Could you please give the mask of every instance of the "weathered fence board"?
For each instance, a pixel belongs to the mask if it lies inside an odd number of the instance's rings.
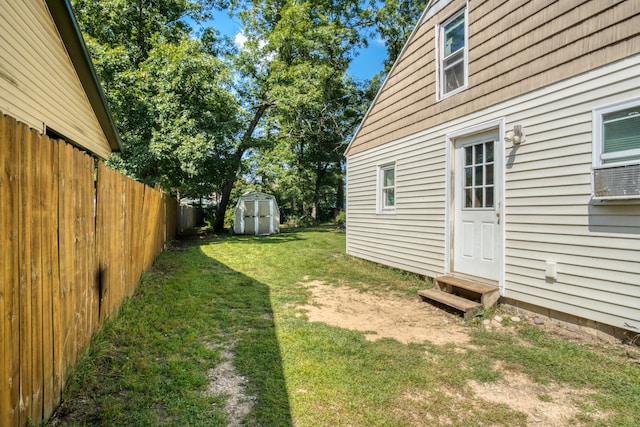
[[[73,283],[75,279],[74,266],[75,251],[74,242],[75,237],[74,230],[73,211],[75,202],[74,193],[75,195],[73,169],[73,147],[67,144],[60,143],[59,148],[59,235],[59,258],[60,292],[60,331],[62,348],[62,363],[61,367],[62,383],[64,384],[69,374],[68,370],[69,366],[75,363],[75,354],[74,347],[75,337],[74,310],[75,304]]]
[[[19,424],[19,377],[20,373],[19,356],[19,276],[19,242],[18,238],[19,230],[19,173],[20,155],[18,139],[18,128],[14,119],[2,116],[0,120],[0,198],[1,202],[0,217],[0,251],[3,261],[0,265],[0,317],[1,342],[3,350],[0,372],[0,425],[13,426]]]
[[[31,329],[32,340],[31,344],[32,358],[32,402],[31,419],[38,420],[43,418],[43,390],[44,386],[43,365],[43,349],[42,345],[43,339],[43,283],[42,254],[41,250],[42,244],[42,224],[44,215],[42,205],[42,153],[40,149],[40,135],[34,130],[30,130],[28,141],[31,153],[31,169],[30,174],[32,189],[27,189],[31,206],[31,220],[25,223],[31,230],[31,257],[30,270],[26,273],[31,275]]]
[[[33,416],[31,412],[32,406],[33,383],[32,370],[33,366],[32,343],[32,331],[31,306],[32,302],[31,275],[31,243],[32,236],[30,223],[32,215],[32,204],[30,198],[30,193],[32,186],[32,159],[33,155],[29,141],[29,131],[25,126],[21,126],[18,131],[20,148],[20,161],[23,166],[20,170],[19,186],[20,190],[20,198],[18,215],[19,219],[19,248],[20,257],[19,274],[20,290],[19,294],[20,344],[20,418],[23,423]]]
[[[45,293],[43,297],[43,326],[44,384],[44,414],[50,414],[60,402],[61,390],[60,374],[58,365],[62,362],[58,360],[60,354],[59,295],[58,234],[58,182],[57,178],[58,162],[58,141],[48,141],[44,140],[41,148],[44,154],[43,168],[44,174],[43,185],[43,207],[46,218],[43,224],[43,237],[42,241],[44,278],[43,287]]]
[[[38,423],[50,415],[60,403],[62,392],[81,353],[89,344],[92,335],[108,317],[116,313],[124,299],[133,294],[143,271],[149,268],[168,240],[175,238],[177,204],[175,200],[116,172],[99,162],[96,169],[95,159],[66,143],[52,140],[0,113],[0,255],[0,349],[0,426],[21,426]]]
[[[8,378],[10,378],[10,354],[5,350],[11,348],[10,331],[10,323],[5,319],[9,319],[10,302],[8,294],[11,288],[10,279],[10,267],[6,258],[11,250],[11,241],[8,233],[0,233],[0,252],[6,259],[0,265],[0,347],[4,350],[2,355],[0,355],[0,385],[4,385],[9,383]],[[6,149],[6,144],[0,144],[0,200],[4,203],[10,196],[9,180],[4,167],[8,160],[8,153]],[[3,393],[0,397],[0,425],[9,425],[11,408],[10,393]],[[0,212],[0,230],[10,231],[10,225],[8,219],[11,215],[10,209],[2,209]],[[6,129],[6,119],[0,116],[0,140],[7,140]]]
[[[114,188],[112,179],[97,187],[96,196],[97,200],[96,241],[98,264],[99,305],[98,309],[99,319],[99,323],[105,319],[107,310],[109,303],[110,294],[106,292],[110,278],[109,273],[110,262],[114,261],[106,257],[109,252],[106,245],[111,240],[105,237],[113,234],[106,227],[107,206],[114,206]],[[97,178],[100,183],[105,179],[110,170],[102,163],[98,164]]]

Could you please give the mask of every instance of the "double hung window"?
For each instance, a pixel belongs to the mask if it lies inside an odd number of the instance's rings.
[[[626,199],[640,199],[640,99],[635,100],[595,109],[593,115],[592,197],[597,200]]]
[[[640,100],[600,109],[594,111],[594,146],[595,150],[594,157],[594,167],[618,164],[640,163]]]
[[[390,165],[379,166],[378,171],[378,212],[383,213],[395,212],[396,196],[395,164],[388,164]]]
[[[466,9],[463,9],[439,26],[440,55],[439,62],[440,60],[439,68],[440,96],[446,96],[464,88],[467,83],[467,67],[466,63],[467,47],[466,22]]]

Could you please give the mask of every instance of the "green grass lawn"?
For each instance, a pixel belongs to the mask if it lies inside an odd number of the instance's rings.
[[[577,412],[567,414],[566,425],[636,426],[640,424],[640,366],[628,357],[623,346],[602,346],[595,348],[562,340],[524,323],[512,332],[486,331],[478,322],[467,325],[472,341],[467,345],[403,344],[393,339],[365,340],[364,333],[309,321],[300,307],[310,302],[310,291],[303,283],[316,282],[413,299],[426,282],[418,277],[344,255],[345,233],[326,228],[306,230],[284,230],[283,234],[267,237],[217,237],[178,245],[160,255],[153,270],[145,275],[135,296],[124,305],[118,317],[107,322],[78,367],[64,403],[50,425],[228,426],[234,415],[224,408],[232,397],[207,393],[214,372],[231,354],[235,374],[244,386],[242,397],[252,410],[235,425],[266,426],[487,426],[527,426],[527,414],[510,405],[492,402],[473,392],[469,384],[497,385],[512,375],[524,375],[535,385],[572,390],[571,399]],[[534,400],[551,405],[559,397],[543,391]]]

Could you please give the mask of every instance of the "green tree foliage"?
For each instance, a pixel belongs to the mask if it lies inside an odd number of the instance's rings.
[[[305,215],[317,220],[322,207],[325,214],[332,208],[341,207],[343,194],[342,154],[349,138],[362,114],[360,90],[347,74],[347,69],[355,54],[355,49],[367,43],[360,30],[370,18],[370,13],[359,1],[319,2],[253,1],[240,13],[244,20],[249,49],[260,52],[249,64],[257,64],[252,73],[246,74],[250,86],[257,84],[260,88],[254,94],[267,97],[270,107],[265,111],[260,137],[263,143],[254,146],[250,153],[254,158],[251,171],[262,189],[277,194],[290,214]]]
[[[194,198],[220,190],[216,184],[226,172],[224,160],[233,149],[235,138],[241,126],[239,105],[230,90],[231,76],[229,68],[221,61],[203,50],[202,42],[192,39],[184,39],[179,44],[165,43],[157,44],[141,67],[148,94],[151,100],[151,114],[154,119],[154,127],[148,147],[153,156],[158,169],[154,176],[162,187]]]
[[[111,49],[120,48],[127,53],[128,58],[135,66],[145,61],[154,45],[154,41],[160,37],[177,43],[190,29],[182,18],[189,17],[196,19],[202,19],[208,17],[212,5],[210,1],[204,0],[164,0],[160,1],[152,0],[73,0],[74,11],[80,22],[84,33],[89,35],[101,44]]]
[[[238,183],[276,194],[288,213],[322,220],[343,204],[343,152],[358,123],[381,83],[384,73],[365,83],[354,82],[346,72],[359,47],[367,46],[366,32],[378,34],[386,43],[390,56],[384,72],[388,72],[426,1],[392,0],[382,4],[374,0],[162,0],[74,0],[73,5],[107,95],[124,143],[123,152],[110,158],[111,165],[148,184],[160,186],[170,193],[196,197],[216,192],[220,198],[216,214],[215,228],[219,230],[224,226],[224,217]],[[196,34],[187,22],[209,22],[213,8],[226,9],[242,21],[245,40],[242,46],[234,46],[220,37],[214,28],[206,27]]]
[[[262,140],[266,142],[249,151],[253,156],[248,176],[253,177],[255,188],[276,194],[286,213],[308,217],[314,220],[325,219],[344,205],[344,182],[343,153],[358,124],[381,85],[384,77],[401,51],[428,0],[394,0],[381,3],[374,0],[367,2],[356,0],[337,2],[329,0],[317,1],[253,0],[234,4],[240,11],[253,54],[247,64],[260,64],[248,76],[259,77],[250,81],[261,87],[254,94],[256,100],[268,101],[269,108],[259,112],[265,116]],[[346,70],[356,54],[356,49],[367,45],[365,34],[369,31],[383,39],[389,54],[384,70],[370,81],[359,84],[353,81]]]
[[[201,39],[192,39],[190,29],[181,18],[188,17],[205,18],[209,3],[178,0],[157,2],[146,0],[105,0],[100,2],[77,0],[74,4],[76,14],[82,27],[124,142],[123,152],[109,160],[111,164],[128,174],[150,185],[160,185],[165,191],[186,196],[198,197],[219,190],[217,185],[226,171],[226,162],[241,125],[241,108],[232,92],[232,73],[227,63],[219,58],[215,39],[210,31]]]
[[[429,0],[386,0],[383,6],[376,11],[375,16],[375,30],[384,42],[387,50],[388,56],[384,63],[384,69],[382,72],[385,76],[389,71],[400,54],[408,38],[425,8]]]

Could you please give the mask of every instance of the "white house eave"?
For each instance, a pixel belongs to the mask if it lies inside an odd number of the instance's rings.
[[[106,98],[80,29],[74,14],[69,0],[45,0],[47,6],[61,38],[94,112],[112,151],[117,152],[121,150],[122,143]]]

